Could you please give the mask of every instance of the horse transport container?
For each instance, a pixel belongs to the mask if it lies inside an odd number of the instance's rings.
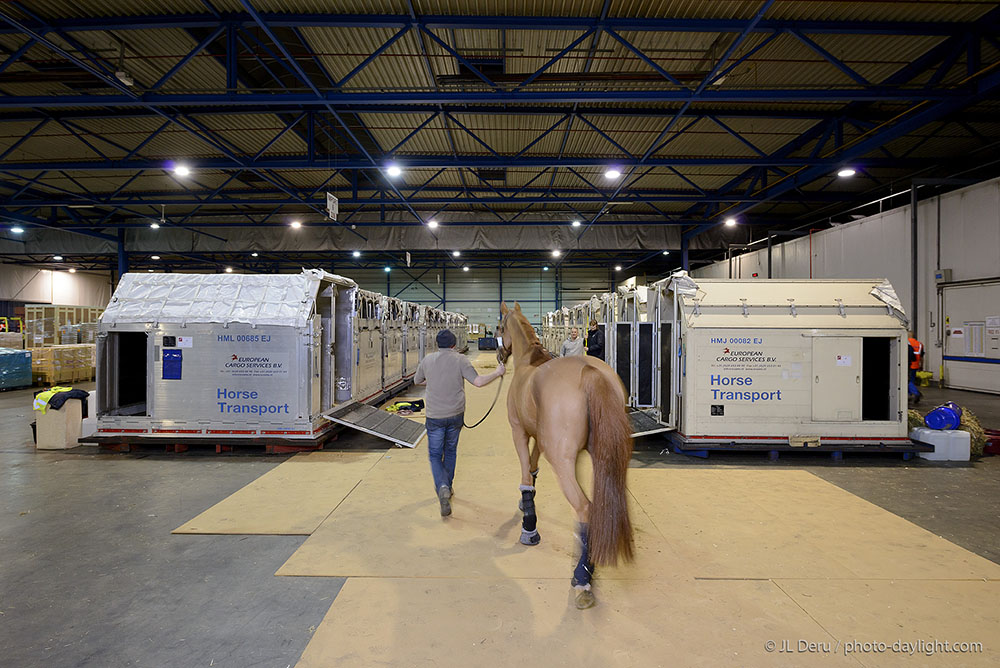
[[[413,320],[423,307],[360,289],[353,280],[315,270],[285,275],[255,275],[125,274],[101,319],[97,345],[98,431],[87,442],[108,443],[174,442],[191,444],[236,442],[319,445],[338,423],[411,448],[424,436],[424,426],[370,406],[409,385],[424,346],[421,341],[407,341],[411,331],[420,332]],[[459,317],[440,311],[442,322]]]
[[[905,315],[890,283],[882,280],[751,280],[693,279],[682,272],[650,286],[638,286],[593,297],[587,305],[590,313],[604,320],[606,361],[618,372],[628,393],[635,436],[665,432],[680,450],[817,448],[838,451],[862,449],[915,449],[907,436],[907,364]]]

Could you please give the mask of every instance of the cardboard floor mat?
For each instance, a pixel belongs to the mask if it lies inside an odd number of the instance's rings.
[[[775,666],[858,666],[852,658],[811,655],[785,656],[765,651],[767,639],[806,637],[825,641],[833,638],[770,582],[699,582],[665,576],[655,581],[601,581],[594,590],[599,603],[589,610],[575,610],[572,590],[566,580],[350,578],[343,588],[298,662],[298,668],[325,668],[329,666],[561,666],[583,668],[676,666],[707,667],[760,665]]]
[[[520,544],[522,512],[518,510],[520,470],[508,460],[487,457],[459,458],[451,516],[442,519],[427,463],[394,456],[383,459],[327,520],[303,544],[276,573],[285,576],[470,577],[549,577],[569,580],[578,555],[575,515],[552,474],[539,480],[535,500],[541,544],[532,547]],[[662,570],[664,562],[676,557],[655,527],[630,496],[637,557],[633,563],[598,569],[600,578],[655,578]],[[589,457],[581,456],[578,475],[586,491],[590,486]]]
[[[1000,666],[1000,644],[995,640],[1000,622],[1000,581],[871,580],[836,581],[824,580],[782,580],[774,581],[791,599],[827,630],[841,641],[841,651],[852,655],[864,666]]]
[[[630,490],[693,574],[709,577],[820,578],[908,578],[947,579],[1000,577],[1000,566],[807,472],[799,470],[718,470],[632,469],[629,475]]]
[[[284,462],[173,531],[176,534],[234,534],[307,535],[313,532],[382,457],[384,453],[323,452],[299,454]]]

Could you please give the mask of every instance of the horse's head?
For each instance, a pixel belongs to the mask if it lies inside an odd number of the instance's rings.
[[[513,311],[507,307],[506,302],[502,302],[500,307],[501,317],[496,333],[498,344],[497,358],[499,362],[505,364],[513,351],[513,343],[512,330],[508,324],[514,313],[521,315],[520,305],[516,302]]]

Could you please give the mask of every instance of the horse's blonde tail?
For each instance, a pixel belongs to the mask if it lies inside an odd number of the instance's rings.
[[[598,370],[588,365],[582,370],[582,385],[588,401],[589,425],[588,447],[593,463],[593,498],[589,515],[589,535],[588,540],[591,560],[598,565],[615,565],[620,557],[627,562],[633,559],[633,535],[627,503],[626,476],[633,448],[630,423],[623,400],[624,393],[620,383],[615,384]]]

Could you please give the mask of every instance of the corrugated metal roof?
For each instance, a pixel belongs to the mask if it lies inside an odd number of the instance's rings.
[[[768,11],[767,18],[878,21],[908,20],[931,21],[973,21],[993,7],[993,3],[971,1],[937,2],[904,1],[848,2],[829,2],[813,0],[785,0],[776,4]],[[462,0],[414,0],[413,4],[416,14],[495,15],[599,16],[604,2],[600,0],[572,0],[556,3],[537,0],[482,0],[472,3]],[[622,17],[733,18],[750,18],[760,9],[760,0],[617,0],[609,6],[609,16]],[[172,0],[167,6],[160,0],[87,0],[86,4],[75,0],[32,0],[31,11],[44,17],[105,16],[168,13],[204,14],[206,6],[199,0]],[[409,10],[404,0],[338,0],[335,10],[340,13],[391,14],[406,15]],[[262,12],[294,13],[319,13],[332,11],[328,0],[255,0],[254,7]],[[236,0],[213,0],[213,5],[221,12],[242,12],[244,7]]]

